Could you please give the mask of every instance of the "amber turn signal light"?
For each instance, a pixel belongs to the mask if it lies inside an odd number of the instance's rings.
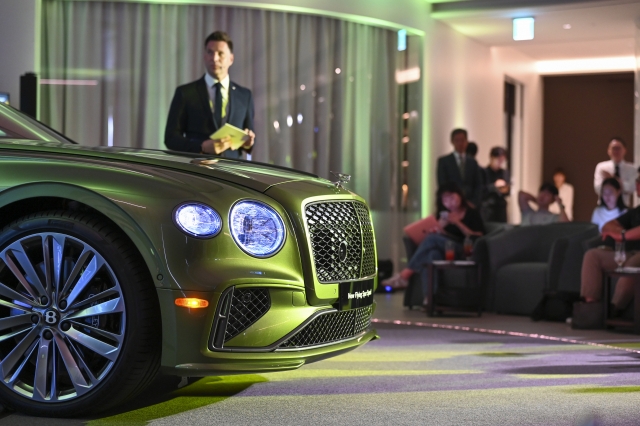
[[[177,298],[174,303],[178,306],[195,309],[208,307],[209,301],[197,298]]]

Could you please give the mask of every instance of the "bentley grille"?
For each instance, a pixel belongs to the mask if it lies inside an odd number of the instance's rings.
[[[335,201],[314,203],[307,206],[305,211],[310,238],[313,259],[318,281],[322,283],[326,283],[355,280],[375,274],[376,267],[374,245],[374,235],[368,209],[365,204],[355,201]]]
[[[366,330],[370,324],[372,312],[372,306],[366,306],[361,308],[345,311],[341,311],[320,315],[316,317],[293,336],[279,345],[278,349],[287,349],[300,348],[319,345],[339,341],[353,337]]]

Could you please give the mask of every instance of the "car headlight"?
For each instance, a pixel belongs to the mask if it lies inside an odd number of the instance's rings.
[[[249,254],[258,257],[267,257],[277,252],[283,244],[285,239],[285,231],[284,224],[280,216],[274,209],[263,203],[256,201],[241,201],[234,205],[230,213],[230,219],[229,224],[233,238],[240,248]]]
[[[175,222],[181,230],[190,235],[196,237],[205,238],[214,236],[222,229],[222,220],[219,214],[213,209],[206,205],[198,203],[188,203],[180,206],[175,210],[174,215]]]

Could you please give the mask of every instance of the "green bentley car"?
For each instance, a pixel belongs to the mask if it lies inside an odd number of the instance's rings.
[[[81,146],[10,107],[0,104],[0,380],[0,404],[32,415],[66,417],[109,408],[134,397],[148,385],[158,372],[185,377],[285,371],[352,350],[377,337],[370,325],[375,305],[372,297],[377,285],[376,247],[370,212],[364,200],[341,185],[310,174],[264,164],[155,150]]]

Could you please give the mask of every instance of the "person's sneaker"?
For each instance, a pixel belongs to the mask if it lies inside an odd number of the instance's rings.
[[[387,287],[387,286],[392,288],[393,289],[403,289],[407,288],[409,282],[401,277],[400,273],[396,273],[391,277],[381,282],[381,285]]]

